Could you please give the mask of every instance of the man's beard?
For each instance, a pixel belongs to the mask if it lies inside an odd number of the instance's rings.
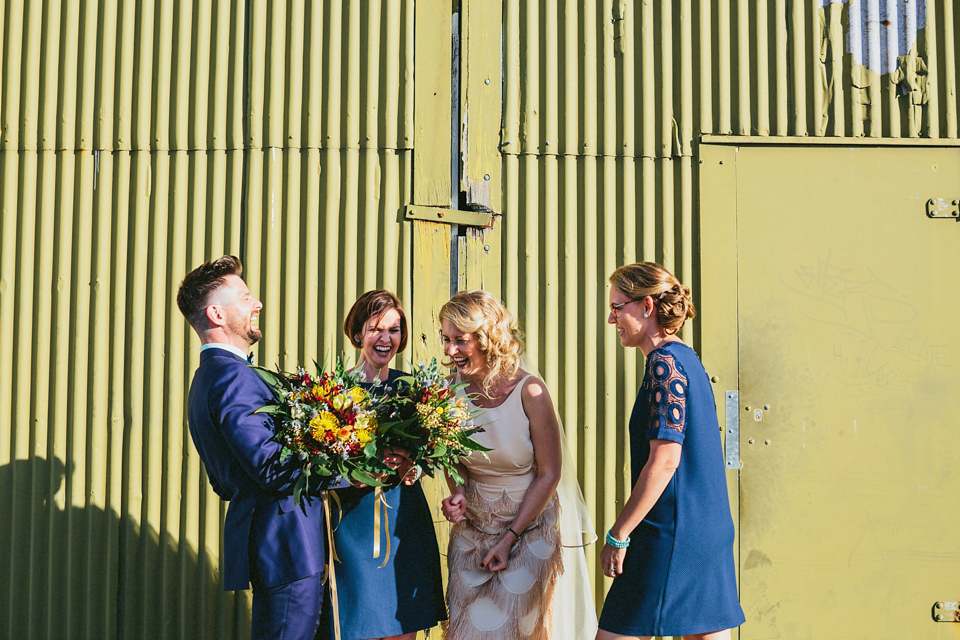
[[[228,322],[230,328],[233,333],[244,338],[251,346],[262,339],[262,331],[257,327],[252,326],[249,322],[249,317],[244,325],[239,319],[234,318],[230,318]]]

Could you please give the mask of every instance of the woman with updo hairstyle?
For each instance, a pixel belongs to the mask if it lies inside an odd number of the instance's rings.
[[[458,487],[448,479],[452,495],[443,501],[443,514],[453,523],[448,550],[448,580],[447,597],[450,618],[444,637],[456,640],[530,639],[534,640],[592,638],[595,628],[595,611],[580,616],[578,624],[590,627],[586,634],[572,623],[556,626],[551,634],[554,593],[569,553],[561,546],[560,505],[557,490],[562,471],[562,431],[545,383],[522,368],[523,340],[514,318],[498,299],[484,291],[463,291],[453,296],[439,311],[446,366],[455,366],[454,382],[467,385],[456,392],[480,413],[476,421],[485,429],[473,437],[490,451],[476,452],[461,463],[459,471],[466,483]],[[577,547],[571,565],[583,559],[583,547]]]
[[[616,327],[622,346],[640,348],[646,359],[644,376],[629,422],[633,490],[623,509],[608,531],[601,554],[601,570],[614,580],[603,605],[596,640],[647,638],[654,636],[680,636],[686,639],[729,640],[731,629],[745,622],[738,600],[733,550],[734,528],[728,499],[721,439],[711,384],[697,354],[676,335],[695,313],[690,290],[659,264],[644,262],[619,267],[610,277],[608,322]]]
[[[419,481],[419,472],[415,469],[401,485],[381,490],[385,515],[377,531],[374,516],[378,501],[373,487],[340,489],[336,491],[340,507],[331,509],[335,527],[333,540],[338,558],[335,569],[342,640],[414,640],[418,631],[430,629],[447,617],[443,596],[440,559],[432,516]],[[404,372],[390,367],[392,360],[407,344],[407,323],[401,301],[387,290],[372,290],[361,295],[347,314],[343,328],[350,341],[360,352],[354,371],[361,371],[368,382],[363,385],[371,393],[388,393],[395,388]],[[373,557],[375,535],[380,539],[380,557]],[[328,620],[326,637],[332,638],[333,617]]]

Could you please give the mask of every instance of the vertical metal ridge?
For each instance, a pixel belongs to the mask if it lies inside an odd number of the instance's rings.
[[[777,136],[785,136],[790,133],[789,120],[789,110],[790,96],[788,78],[788,35],[786,27],[786,0],[775,0],[774,21],[774,38],[776,84],[775,100],[776,104],[775,131]]]
[[[694,129],[695,132],[713,131],[715,127],[713,108],[714,85],[713,80],[713,22],[712,3],[697,0],[698,10],[698,29],[696,41],[699,52],[698,62],[699,88],[698,96],[699,110],[699,121]]]
[[[716,15],[718,36],[716,57],[717,55],[718,77],[715,89],[719,103],[717,126],[717,133],[726,134],[733,133],[732,122],[732,103],[731,66],[732,62],[731,53],[731,37],[730,2],[718,2]]]
[[[640,64],[642,81],[639,86],[633,87],[641,92],[640,98],[642,126],[641,132],[642,138],[639,147],[644,157],[657,157],[656,101],[650,96],[655,96],[656,80],[656,73],[654,67],[654,6],[649,3],[642,3],[642,13],[638,14],[637,21],[640,31]]]
[[[960,92],[958,92],[957,69],[957,58],[958,54],[955,16],[953,2],[943,2],[942,38],[943,64],[944,72],[942,76],[934,76],[941,80],[934,88],[938,91],[942,91],[943,101],[945,105],[945,112],[942,116],[945,121],[946,137],[951,138],[958,138],[958,107],[960,107]],[[928,15],[932,13],[931,6],[936,4],[934,0],[928,0]],[[930,119],[942,117],[930,109]],[[939,52],[935,51],[932,57],[928,51],[928,58],[933,57],[939,57]]]
[[[737,91],[737,122],[736,129],[742,135],[752,135],[753,127],[751,110],[754,102],[752,92],[751,82],[754,77],[751,71],[753,64],[751,42],[756,35],[753,31],[762,32],[762,26],[756,21],[751,22],[750,7],[752,3],[747,0],[738,0],[736,7],[737,24],[735,34],[737,75],[736,73]],[[759,59],[756,65],[759,69]]]
[[[771,114],[770,108],[771,98],[773,93],[772,89],[770,67],[770,55],[768,2],[757,2],[755,6],[755,13],[756,45],[753,51],[753,58],[756,69],[755,75],[756,81],[756,120],[755,131],[756,135],[766,136],[771,134],[770,118]]]

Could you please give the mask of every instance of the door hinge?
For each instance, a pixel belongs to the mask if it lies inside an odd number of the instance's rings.
[[[485,228],[493,226],[494,216],[490,211],[471,211],[437,207],[432,207],[416,205],[406,205],[404,215],[406,220],[420,220]]]
[[[949,622],[960,623],[960,602],[947,602],[936,602],[933,608],[932,613],[934,620],[938,622]]]
[[[926,215],[930,218],[951,218],[956,220],[960,220],[960,199],[938,198],[930,198],[926,204]]]
[[[724,428],[725,452],[725,466],[729,469],[741,469],[742,465],[739,454],[739,394],[738,390],[727,390],[725,393],[725,424]]]

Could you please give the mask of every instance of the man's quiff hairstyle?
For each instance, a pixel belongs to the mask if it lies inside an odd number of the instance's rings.
[[[211,294],[224,284],[227,276],[233,275],[240,276],[242,272],[242,264],[236,256],[226,255],[213,261],[205,263],[188,273],[184,278],[179,288],[177,296],[177,303],[180,310],[187,320],[195,329],[200,330],[203,326],[204,312]]]

